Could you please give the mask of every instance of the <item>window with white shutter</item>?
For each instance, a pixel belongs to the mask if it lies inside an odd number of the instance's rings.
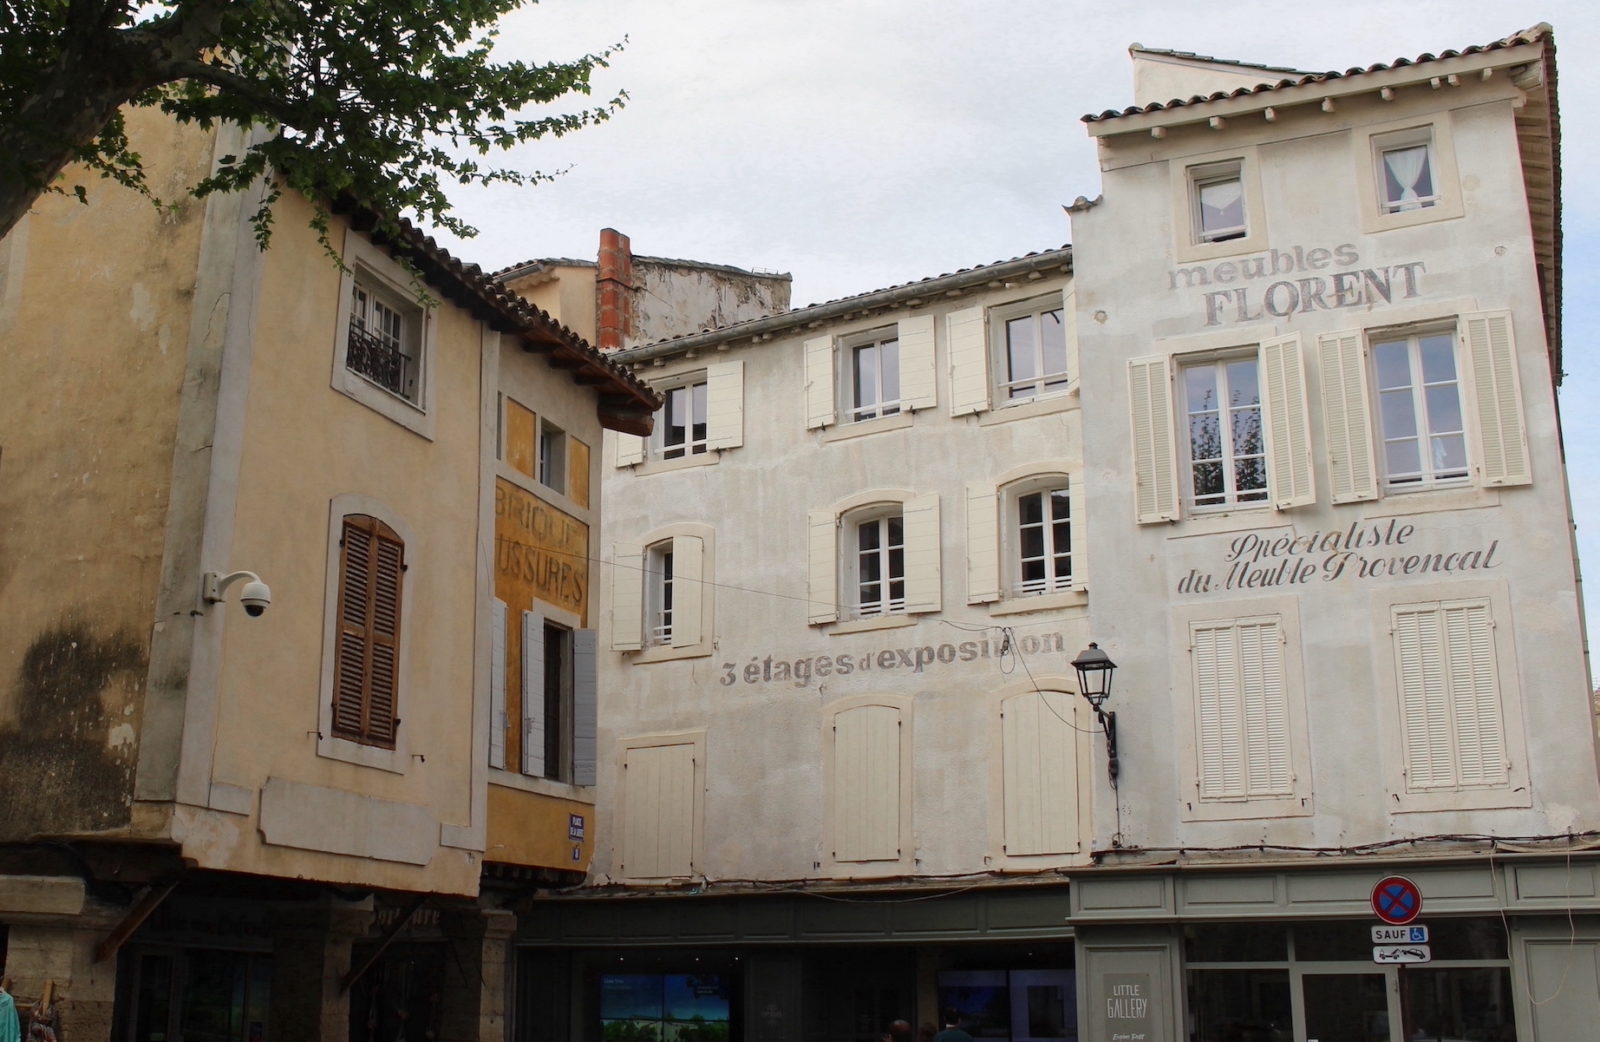
[[[1267,615],[1246,618],[1191,620],[1188,626],[1197,798],[1200,803],[1291,800],[1299,791],[1296,721],[1299,692],[1292,689],[1283,617]]]
[[[618,433],[612,435],[616,467],[627,467],[657,461],[684,464],[716,462],[720,451],[740,447],[744,442],[744,360],[735,359],[708,366],[702,370],[663,379],[654,389],[662,396],[663,406],[655,418],[653,430],[648,438]]]
[[[698,842],[699,752],[702,746],[697,740],[636,739],[625,742],[622,752],[622,787],[619,867],[624,878],[682,878],[694,874]]]
[[[899,862],[905,852],[906,823],[903,819],[904,711],[896,701],[865,699],[852,700],[827,715],[829,753],[828,798],[831,857],[836,862]]]
[[[521,682],[518,703],[520,707],[521,772],[529,776],[580,785],[595,785],[597,720],[597,643],[595,631],[571,628],[557,624],[538,611],[522,611],[520,628]]]
[[[1164,355],[1130,360],[1128,370],[1135,490],[1136,521],[1143,524],[1178,520],[1177,471],[1171,381],[1168,357]]]
[[[885,490],[852,496],[830,508],[815,509],[808,513],[808,623],[819,624],[843,619],[850,621],[940,611],[942,606],[942,578],[940,513],[938,495],[917,496],[902,490]]]
[[[614,547],[611,649],[640,652],[631,660],[640,663],[710,654],[713,623],[712,528],[694,523],[678,523],[647,533],[645,546],[621,542]]]
[[[1490,604],[1486,599],[1396,605],[1391,610],[1405,783],[1411,793],[1508,785],[1510,772]]]
[[[1089,726],[1074,720],[1081,700],[1074,694],[1058,691],[1025,691],[1000,702],[1002,765],[1003,849],[1007,856],[1063,854],[1079,849],[1079,783],[1077,759],[1079,729]]]

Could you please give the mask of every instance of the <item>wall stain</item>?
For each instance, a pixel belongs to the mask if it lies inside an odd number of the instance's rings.
[[[70,621],[39,634],[25,651],[16,686],[17,723],[0,728],[0,777],[11,798],[0,802],[0,841],[24,840],[35,836],[118,828],[130,823],[133,774],[137,758],[136,742],[108,748],[109,728],[123,721],[122,708],[135,704],[143,684],[144,648],[128,636],[95,637],[83,622]]]

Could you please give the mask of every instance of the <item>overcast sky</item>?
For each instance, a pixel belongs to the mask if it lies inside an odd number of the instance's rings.
[[[503,22],[502,54],[538,61],[570,57],[628,37],[628,45],[596,82],[596,98],[626,88],[632,100],[613,121],[515,154],[519,167],[567,171],[552,184],[455,194],[460,214],[483,233],[450,247],[489,270],[534,257],[595,258],[599,228],[610,225],[631,236],[634,252],[793,273],[797,307],[1061,245],[1070,235],[1062,204],[1101,192],[1094,151],[1079,116],[1132,103],[1129,43],[1317,71],[1346,68],[1489,42],[1544,20],[1554,25],[1559,52],[1565,251],[1565,384],[1561,396],[1582,558],[1595,578],[1589,599],[1591,624],[1600,624],[1600,363],[1589,348],[1600,326],[1600,74],[1600,2],[1580,0],[1519,4],[1493,0],[1206,4],[1188,0],[1015,0],[984,4],[932,0],[545,0]]]

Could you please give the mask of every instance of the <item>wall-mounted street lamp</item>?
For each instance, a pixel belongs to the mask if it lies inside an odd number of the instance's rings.
[[[1102,706],[1109,697],[1112,679],[1116,666],[1106,653],[1100,650],[1097,643],[1092,642],[1071,662],[1078,675],[1079,692],[1090,704],[1105,735],[1108,759],[1108,775],[1113,788],[1117,788],[1119,768],[1116,738],[1116,726],[1115,713],[1105,711]]]

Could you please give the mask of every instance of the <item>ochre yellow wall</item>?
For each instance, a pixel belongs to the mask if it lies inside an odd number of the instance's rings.
[[[63,183],[87,186],[89,205],[63,195],[45,195],[0,246],[0,543],[0,776],[7,791],[27,798],[0,800],[0,837],[108,829],[127,824],[164,532],[204,204],[187,201],[170,214],[159,213],[147,199],[92,174],[69,170]],[[143,109],[126,114],[132,148],[143,156],[152,191],[170,199],[206,173],[212,153],[211,137]]]
[[[493,785],[489,789],[489,830],[485,859],[492,862],[587,871],[594,843],[595,819],[594,805]],[[572,815],[582,816],[584,823],[582,840],[569,837]]]

